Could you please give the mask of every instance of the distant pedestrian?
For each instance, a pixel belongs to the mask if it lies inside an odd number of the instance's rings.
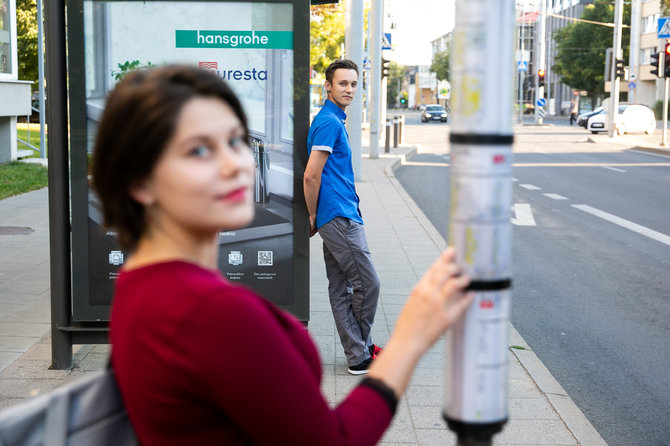
[[[579,108],[577,99],[572,99],[570,105],[571,103],[570,123],[572,126],[575,121],[576,123]]]
[[[301,322],[244,286],[228,282],[218,270],[219,232],[241,229],[252,221],[254,213],[253,191],[254,161],[249,145],[247,121],[240,102],[229,87],[215,74],[191,66],[170,66],[130,72],[108,96],[96,138],[93,167],[93,184],[102,203],[105,227],[116,232],[122,248],[131,254],[121,269],[116,286],[110,325],[111,359],[129,418],[144,446],[235,444],[271,445],[368,446],[376,444],[390,424],[397,405],[421,356],[463,313],[474,297],[464,290],[470,281],[456,264],[453,248],[444,252],[413,289],[382,354],[373,363],[367,376],[333,409],[321,392],[322,369],[317,349]]]
[[[345,110],[352,102],[358,86],[358,69],[355,63],[347,59],[334,61],[325,71],[327,100],[313,121],[308,134],[307,147],[309,157],[304,176],[304,189],[310,224],[310,236],[318,231],[323,241],[323,249],[329,286],[329,298],[338,333],[347,359],[349,374],[365,374],[372,361],[382,349],[372,342],[371,331],[374,321],[379,296],[380,282],[368,248],[354,180],[351,148],[345,125]]]

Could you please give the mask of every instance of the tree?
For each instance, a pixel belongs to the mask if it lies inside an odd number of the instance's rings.
[[[670,0],[662,0],[661,3],[662,16],[666,17],[670,12]]]
[[[344,8],[338,4],[328,4],[326,5],[315,5],[310,7],[310,64],[314,70],[319,73],[323,73],[329,64],[340,57],[341,46],[344,42],[345,32],[345,21]]]
[[[36,0],[16,0],[17,22],[17,46],[18,58],[19,78],[22,80],[34,81],[33,89],[37,89],[38,73],[38,47],[37,36],[38,32],[37,21],[37,9]]]
[[[595,102],[597,96],[604,93],[604,78],[606,50],[612,46],[613,34],[613,28],[584,22],[576,22],[556,31],[554,36],[558,49],[555,63],[552,68],[554,72],[560,76],[561,82],[575,89],[588,91]],[[614,8],[610,1],[604,0],[597,0],[593,3],[586,6],[581,19],[604,23],[612,23],[614,18]],[[623,24],[630,23],[630,6],[624,5]],[[624,27],[622,41],[625,45],[629,41],[630,29]],[[624,46],[624,61],[628,56],[628,47]]]
[[[328,65],[335,60],[341,57],[342,48],[345,42],[345,23],[347,7],[350,3],[349,0],[341,0],[339,4],[314,5],[310,7],[310,66],[318,73],[323,74]],[[364,33],[368,28],[367,17],[371,5],[367,4],[364,7]],[[361,66],[358,71],[362,70]]]
[[[450,76],[450,55],[448,49],[434,54],[432,62],[430,69],[431,72],[435,72],[438,80],[448,80]]]
[[[430,72],[435,72],[438,80],[449,80],[450,76],[450,56],[452,41],[452,36],[453,35],[449,34],[446,47],[448,47],[444,50],[434,54],[430,68]]]
[[[395,107],[398,103],[405,71],[403,66],[399,65],[394,61],[390,61],[389,68],[389,75],[387,79],[387,108]]]

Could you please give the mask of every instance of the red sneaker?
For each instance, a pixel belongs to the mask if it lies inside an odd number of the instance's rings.
[[[384,349],[380,347],[375,344],[372,344],[369,348],[370,354],[372,359],[375,359],[383,350]]]

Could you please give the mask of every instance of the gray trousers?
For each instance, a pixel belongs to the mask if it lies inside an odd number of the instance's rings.
[[[369,347],[372,345],[371,330],[376,312],[379,296],[380,282],[368,248],[363,225],[346,218],[338,217],[320,227],[318,231],[323,241],[323,249],[329,288],[329,298],[338,333],[349,365],[356,365],[370,357]]]

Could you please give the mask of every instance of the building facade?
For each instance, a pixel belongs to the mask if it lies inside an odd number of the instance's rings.
[[[570,103],[573,97],[574,91],[570,86],[561,83],[559,76],[553,72],[552,67],[554,65],[557,52],[557,45],[553,38],[555,32],[573,23],[572,18],[580,18],[587,4],[593,3],[593,0],[547,0],[547,12],[545,34],[547,54],[546,75],[546,84],[547,112],[551,115],[561,115],[570,113]],[[581,109],[590,109],[596,105],[591,104],[581,103]]]
[[[29,116],[31,112],[31,82],[19,81],[18,76],[16,20],[16,0],[0,0],[0,129],[0,164],[16,160],[18,156],[17,145],[17,116]]]
[[[630,41],[622,41],[622,47],[629,46],[629,58],[625,63],[628,69],[629,77],[621,82],[621,91],[628,96],[628,101],[647,105],[652,108],[658,100],[662,100],[663,92],[663,80],[650,73],[651,55],[664,49],[665,39],[658,39],[658,19],[667,14],[662,11],[661,0],[633,0],[625,3],[627,8],[631,8]],[[569,114],[569,105],[574,93],[571,87],[561,83],[559,77],[551,71],[557,51],[556,43],[553,38],[554,32],[574,22],[565,18],[580,18],[586,6],[594,0],[547,0],[546,34],[547,58],[547,94],[549,114]],[[600,104],[587,103],[585,95],[581,97],[580,111],[589,110]],[[609,82],[606,82],[605,91],[609,91]],[[609,80],[609,72],[604,75]]]

